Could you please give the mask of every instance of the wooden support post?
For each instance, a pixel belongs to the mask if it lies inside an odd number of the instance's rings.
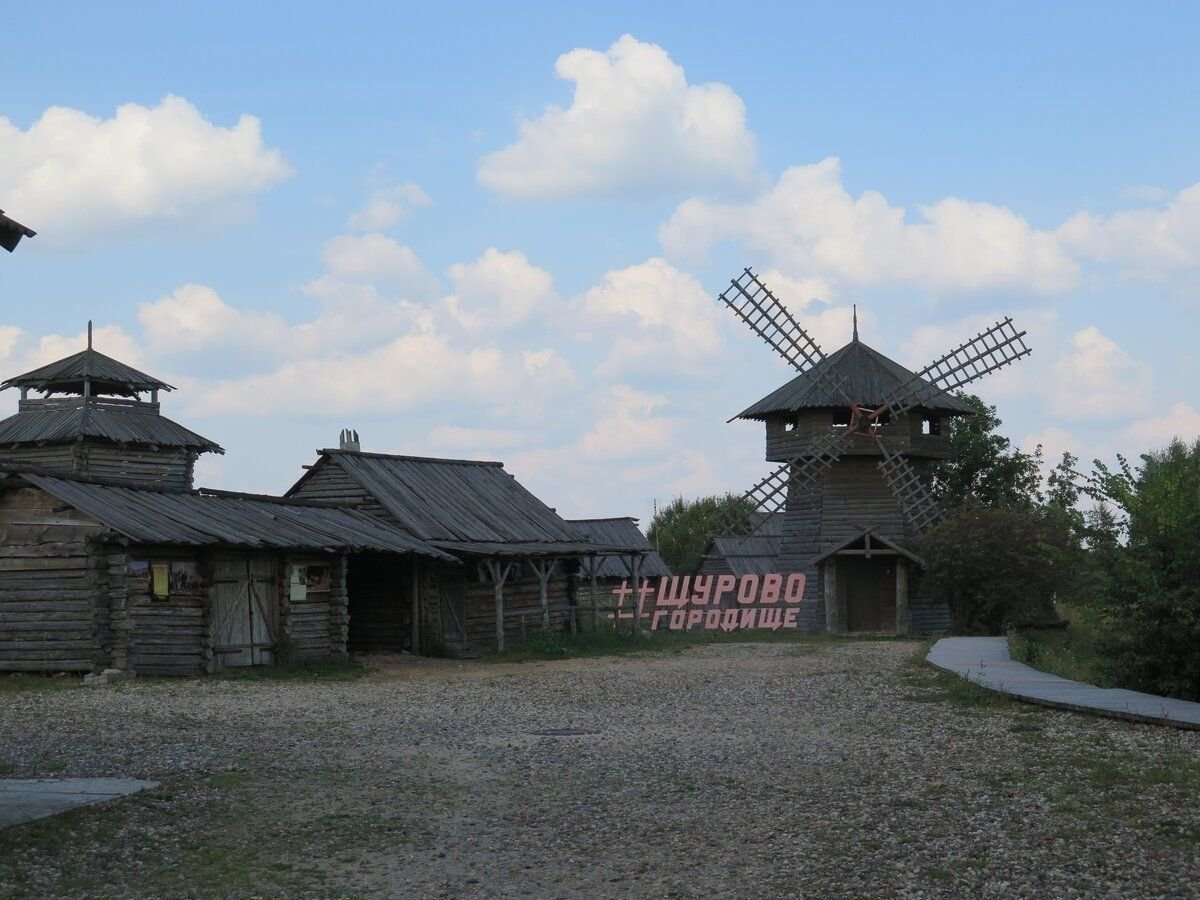
[[[505,582],[512,569],[512,563],[502,565],[499,560],[489,559],[486,564],[489,573],[493,581],[494,589],[496,624],[497,652],[503,652],[505,648],[504,629],[504,611],[503,588]]]
[[[633,621],[633,632],[635,636],[640,637],[642,633],[642,628],[640,602],[640,568],[643,554],[634,554],[631,558],[631,575],[635,594],[632,595],[634,616]]]
[[[906,560],[897,560],[896,571],[896,615],[895,630],[898,635],[907,635],[911,633],[912,625],[911,610],[909,600],[909,566]]]
[[[411,649],[414,655],[420,654],[420,616],[421,612],[419,570],[419,563],[416,554],[411,554],[412,571],[411,576]]]
[[[839,599],[837,595],[837,556],[831,556],[823,562],[823,582],[827,633],[836,634],[842,632],[838,607]]]
[[[541,559],[543,560],[529,560],[539,580],[539,597],[542,614],[542,628],[548,631],[550,626],[548,596],[548,583],[556,565],[556,560]]]
[[[597,596],[597,580],[598,558],[595,554],[590,554],[589,559],[590,571],[589,575],[590,581],[590,597],[593,613],[593,631],[598,633],[600,629],[600,613]]]

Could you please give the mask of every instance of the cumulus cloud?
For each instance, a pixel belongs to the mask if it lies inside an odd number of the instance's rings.
[[[1172,405],[1169,411],[1161,414],[1149,416],[1135,421],[1122,432],[1126,445],[1138,449],[1142,452],[1148,449],[1163,447],[1175,438],[1190,442],[1200,439],[1200,411],[1186,403],[1180,402]]]
[[[464,327],[473,330],[489,327],[507,328],[519,324],[537,313],[545,313],[553,310],[557,302],[550,273],[534,265],[519,251],[502,252],[495,248],[489,248],[475,262],[451,265],[447,273],[455,292],[445,299],[445,305],[455,320]]]
[[[767,256],[770,264],[795,277],[815,277],[855,286],[909,284],[934,291],[971,291],[1015,286],[1051,294],[1072,289],[1079,280],[1079,266],[1064,252],[1054,234],[1035,229],[1008,208],[950,197],[919,209],[922,221],[910,222],[905,208],[891,205],[882,194],[870,190],[855,198],[842,185],[840,161],[832,157],[817,164],[788,168],[771,189],[750,202],[720,203],[695,197],[680,205],[658,234],[669,257],[700,259],[716,244],[731,239]]]
[[[746,126],[744,103],[726,84],[688,84],[683,68],[673,61],[662,47],[624,35],[605,52],[577,48],[557,58],[556,75],[575,84],[570,107],[549,106],[539,117],[521,123],[517,142],[482,159],[477,176],[482,185],[511,198],[543,200],[604,196],[658,196],[748,184],[758,171],[755,138]]]
[[[371,193],[363,207],[351,215],[347,222],[347,228],[353,231],[368,232],[383,231],[396,225],[412,208],[431,205],[432,201],[423,189],[413,182],[406,182],[402,184],[379,187]]]
[[[153,346],[168,346],[180,350],[192,350],[230,341],[239,342],[270,343],[288,329],[284,321],[278,314],[240,311],[226,304],[215,290],[205,285],[187,284],[178,288],[170,294],[151,302],[140,304],[138,320],[149,343]]]
[[[1155,278],[1182,270],[1200,268],[1200,183],[1181,191],[1163,207],[1122,211],[1106,217],[1080,211],[1057,230],[1060,240],[1079,256],[1099,262],[1118,265],[1129,274]]]
[[[1151,373],[1148,366],[1135,360],[1113,340],[1102,334],[1097,327],[1092,326],[1074,333],[1067,350],[1054,363],[1054,385],[1052,400],[1054,411],[1068,419],[1107,419],[1118,418],[1144,407],[1151,387]]]
[[[597,374],[607,377],[641,373],[687,372],[719,374],[713,360],[724,344],[718,327],[720,312],[713,300],[694,277],[675,268],[661,258],[653,258],[644,263],[607,273],[599,284],[586,292],[577,302],[582,311],[584,322],[594,334],[603,335],[612,348],[597,370]]]
[[[280,151],[265,145],[259,119],[244,114],[232,128],[215,125],[187,100],[169,95],[153,108],[131,103],[120,106],[112,118],[103,119],[66,107],[50,107],[26,131],[0,116],[0,195],[5,198],[5,208],[40,232],[40,240],[52,241],[69,236],[111,234],[118,223],[185,218],[221,202],[256,194],[294,174]]]
[[[332,278],[340,281],[377,283],[399,288],[415,295],[428,294],[439,289],[438,281],[428,270],[411,247],[401,244],[394,239],[378,233],[361,235],[341,235],[328,241],[321,252],[321,259]]]

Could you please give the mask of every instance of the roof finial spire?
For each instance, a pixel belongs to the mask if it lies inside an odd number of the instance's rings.
[[[857,317],[857,307],[855,303],[853,306],[853,329],[852,338],[854,342],[858,342],[859,339]]]
[[[89,319],[87,329],[87,346],[88,350],[92,350],[93,340],[93,325],[92,320]]]

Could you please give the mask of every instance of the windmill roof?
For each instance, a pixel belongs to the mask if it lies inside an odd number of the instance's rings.
[[[855,339],[738,414],[735,418],[761,420],[773,414],[794,412],[804,409],[846,407],[848,396],[856,403],[867,406],[882,404],[915,379],[916,374],[860,341]],[[927,382],[920,382],[919,406],[924,409],[947,414],[972,414],[974,410],[961,400]]]
[[[36,236],[36,232],[7,216],[0,209],[0,247],[12,252],[23,237],[31,238]]]
[[[494,555],[548,556],[590,553],[604,549],[586,540],[563,519],[504,470],[501,462],[444,459],[325,449],[317,463],[287,493],[291,496],[323,465],[337,465],[378,502],[411,535],[454,552]]]
[[[84,379],[90,381],[91,394],[108,394],[134,397],[138,392],[152,390],[173,390],[172,386],[89,347],[77,353],[7,380],[0,384],[0,391],[12,387],[21,387],[65,393],[83,393]]]

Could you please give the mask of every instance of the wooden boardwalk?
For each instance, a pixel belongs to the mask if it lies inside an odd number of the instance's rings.
[[[984,687],[1002,692],[1024,701],[1108,716],[1200,730],[1200,703],[1165,698],[1123,689],[1105,689],[1039,671],[1010,658],[1007,639],[1000,637],[951,637],[939,640],[926,657],[926,661],[936,667],[958,675]]]

